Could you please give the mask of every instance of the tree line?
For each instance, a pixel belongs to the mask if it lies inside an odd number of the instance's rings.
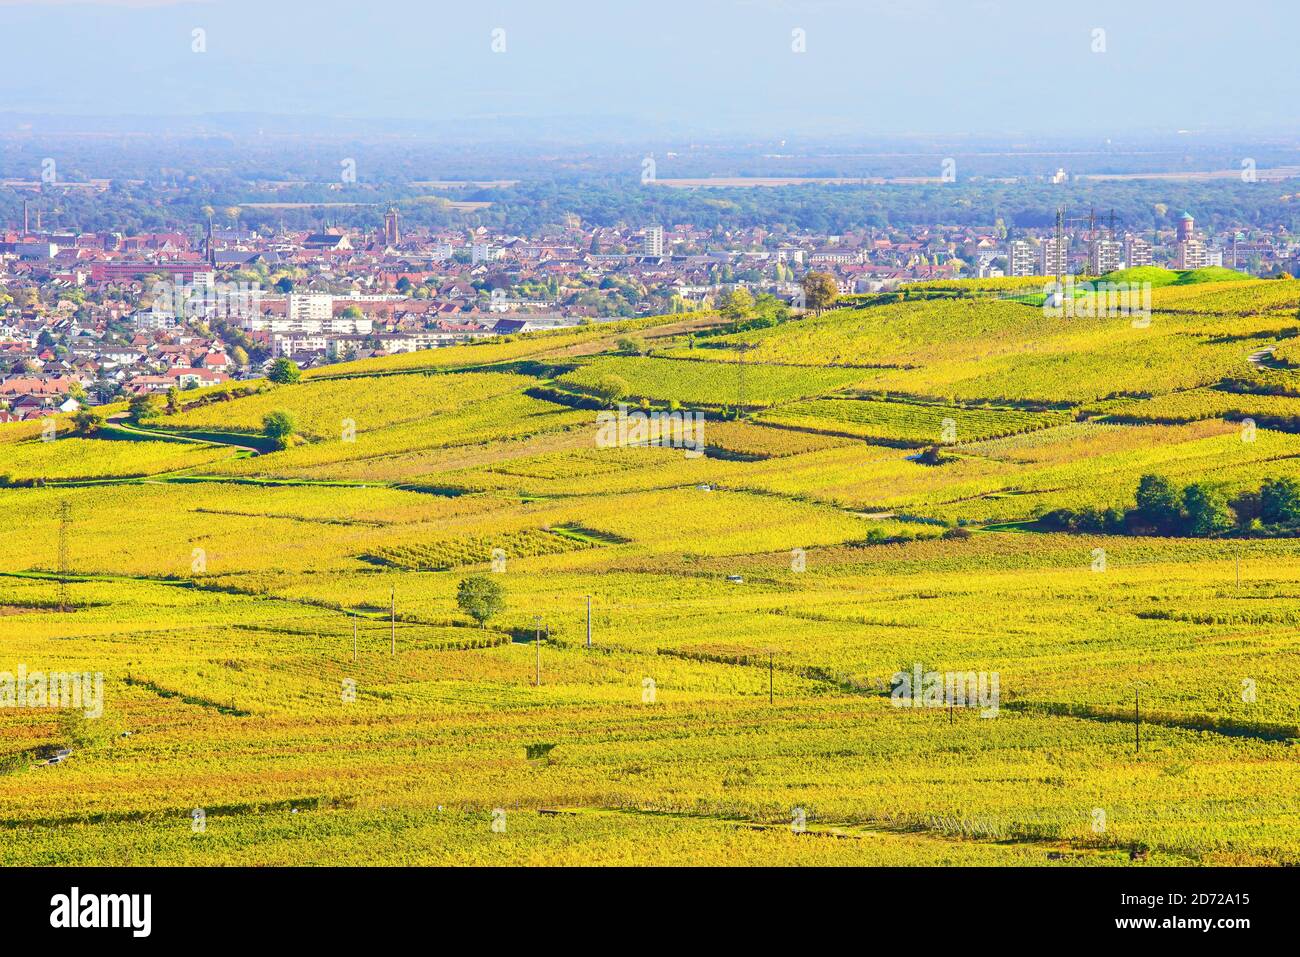
[[[1162,476],[1147,473],[1141,477],[1135,495],[1135,507],[1127,510],[1090,508],[1077,511],[1064,508],[1050,511],[1039,519],[1041,527],[1058,531],[1113,534],[1212,537],[1231,535],[1262,537],[1294,536],[1300,529],[1300,481],[1287,477],[1266,479],[1258,489],[1247,489],[1230,498],[1221,487],[1202,481],[1181,487]]]

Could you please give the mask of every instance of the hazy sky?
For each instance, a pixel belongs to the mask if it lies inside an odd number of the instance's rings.
[[[1096,132],[1283,129],[1300,119],[1300,74],[1294,53],[1295,2],[1215,2],[955,0],[478,0],[452,3],[435,0],[0,0],[0,112],[96,115],[238,112],[462,121],[488,135],[501,117],[576,118],[694,132],[886,134],[904,132],[976,133],[1026,130]],[[195,29],[205,30],[206,52],[193,52]]]

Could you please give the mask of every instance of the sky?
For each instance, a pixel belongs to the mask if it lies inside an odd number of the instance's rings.
[[[100,117],[139,115],[190,117],[227,113],[396,119],[431,128],[448,125],[486,139],[508,135],[518,124],[619,135],[640,130],[697,135],[838,135],[1167,132],[1172,131],[1268,132],[1291,129],[1300,117],[1300,72],[1295,66],[1292,2],[1222,2],[943,0],[382,0],[0,0],[0,113]]]

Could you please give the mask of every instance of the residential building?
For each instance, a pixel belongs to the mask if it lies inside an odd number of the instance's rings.
[[[1040,275],[1049,276],[1056,276],[1065,275],[1068,271],[1068,255],[1069,241],[1065,238],[1050,237],[1040,242],[1039,255],[1039,261]]]
[[[1104,275],[1120,268],[1123,245],[1117,240],[1105,238],[1100,238],[1093,241],[1090,248],[1089,269],[1092,275]]]
[[[661,226],[653,226],[646,229],[643,244],[643,255],[653,257],[661,257],[664,253],[664,234]]]
[[[1188,239],[1178,242],[1175,248],[1175,255],[1172,268],[1179,270],[1187,270],[1203,268],[1211,264],[1209,250],[1203,241],[1193,238]]]
[[[332,315],[334,299],[332,295],[325,293],[292,293],[287,296],[286,313],[288,320],[292,323],[308,320],[313,321],[322,321],[330,319]]]
[[[1033,244],[1025,240],[1016,240],[1009,243],[1007,249],[1007,275],[1014,277],[1035,275],[1037,271],[1037,250]]]
[[[1153,263],[1152,252],[1152,245],[1138,236],[1128,236],[1125,242],[1124,263],[1126,268],[1149,266]]]

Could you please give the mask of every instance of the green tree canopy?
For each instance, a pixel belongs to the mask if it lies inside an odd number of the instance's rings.
[[[1300,483],[1290,477],[1264,481],[1260,491],[1260,519],[1267,524],[1295,525],[1300,523]]]
[[[737,322],[749,317],[754,312],[755,302],[753,297],[744,287],[738,287],[726,293],[719,299],[718,306],[721,316],[731,322]]]
[[[268,375],[269,380],[278,384],[290,384],[298,382],[301,377],[301,370],[292,360],[283,357],[275,360]]]
[[[457,594],[457,602],[460,609],[476,621],[481,627],[485,626],[487,621],[502,611],[505,604],[505,594],[503,586],[497,581],[487,575],[477,575],[463,580],[459,583]]]
[[[161,404],[157,396],[148,393],[135,396],[129,402],[129,417],[137,423],[155,418],[161,413]]]
[[[101,411],[91,408],[82,408],[75,413],[73,417],[74,433],[80,436],[91,436],[101,429],[105,421],[105,416]]]
[[[282,410],[278,410],[266,414],[263,419],[263,430],[266,437],[272,440],[278,449],[286,449],[291,443],[292,439],[296,432],[296,421],[292,413]]]
[[[1181,517],[1182,504],[1180,492],[1168,479],[1158,475],[1146,474],[1141,477],[1136,494],[1136,503],[1139,516],[1145,521],[1161,530],[1170,531],[1177,525]]]
[[[800,283],[805,299],[805,308],[819,313],[833,304],[838,296],[838,286],[833,276],[824,272],[808,272],[802,279]]]
[[[625,379],[616,375],[606,375],[601,377],[593,388],[594,393],[599,397],[612,404],[626,398],[630,390],[630,386]]]
[[[1198,536],[1213,536],[1228,531],[1233,526],[1233,518],[1228,506],[1226,497],[1221,490],[1206,483],[1195,483],[1184,490],[1184,504],[1187,514],[1187,529],[1190,534]]]

